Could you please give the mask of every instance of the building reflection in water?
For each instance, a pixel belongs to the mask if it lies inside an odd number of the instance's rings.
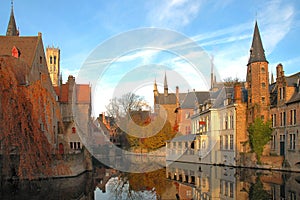
[[[166,175],[167,179],[173,181],[176,186],[176,194],[178,194],[178,199],[199,199],[203,200],[214,199],[234,199],[243,200],[254,199],[252,200],[261,199],[300,199],[300,173],[291,173],[275,171],[252,169],[240,168],[224,167],[209,165],[205,165],[186,163],[175,162],[171,163],[168,163],[166,170]]]
[[[167,167],[152,172],[142,173],[126,173],[111,169],[99,163],[94,163],[94,167],[92,172],[88,172],[76,177],[29,181],[1,180],[0,191],[0,199],[79,199],[83,200],[102,199],[141,199],[176,200],[180,199],[191,200],[228,199],[236,200],[283,199],[293,200],[300,199],[300,173],[293,173],[274,171],[220,166],[206,165],[178,162],[167,163]]]
[[[32,200],[39,199],[51,200],[64,199],[69,199],[94,200],[94,188],[92,180],[93,180],[91,172],[87,172],[75,177],[61,178],[52,179],[36,180],[27,181],[27,180],[20,181],[11,179],[12,180],[1,180],[0,191],[0,199],[28,199]]]

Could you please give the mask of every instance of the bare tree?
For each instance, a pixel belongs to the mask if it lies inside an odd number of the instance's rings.
[[[119,98],[115,97],[109,101],[111,102],[106,106],[107,112],[108,115],[118,119],[119,118],[125,117],[127,115],[132,111],[136,111],[141,110],[146,107],[148,107],[148,105],[144,99],[144,98],[140,96],[130,92],[123,95]]]
[[[228,87],[233,86],[236,84],[241,82],[241,81],[238,77],[234,78],[230,77],[228,77],[224,79],[223,80],[225,86],[230,86]]]

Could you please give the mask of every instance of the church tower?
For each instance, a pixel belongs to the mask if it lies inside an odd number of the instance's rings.
[[[255,118],[259,117],[265,121],[269,119],[269,107],[270,103],[269,98],[269,83],[268,62],[266,59],[265,55],[257,22],[255,22],[255,26],[254,31],[252,43],[250,50],[250,57],[247,66],[247,75],[246,79],[248,92],[247,113],[248,124],[252,124]]]
[[[46,50],[47,60],[47,64],[49,73],[52,83],[53,86],[59,86],[60,84],[60,49],[58,48],[51,47],[47,47]]]
[[[9,21],[7,29],[6,36],[19,36],[19,32],[17,28],[14,16],[13,7],[13,1],[11,1],[11,12]]]

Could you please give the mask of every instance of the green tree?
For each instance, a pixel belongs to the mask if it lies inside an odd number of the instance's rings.
[[[252,149],[256,154],[259,162],[260,162],[260,158],[263,152],[264,146],[269,142],[271,138],[272,130],[270,121],[264,123],[262,119],[260,118],[256,118],[253,124],[250,125],[248,129],[250,142],[250,145]]]
[[[271,195],[265,190],[264,191],[263,185],[260,179],[258,178],[256,179],[258,179],[255,184],[252,184],[250,188],[249,195],[249,200],[258,200],[271,199]]]

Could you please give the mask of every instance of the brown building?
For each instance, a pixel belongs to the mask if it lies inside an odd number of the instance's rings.
[[[247,66],[247,74],[246,78],[248,94],[247,117],[247,121],[249,125],[254,122],[255,118],[261,118],[266,122],[269,118],[269,104],[270,106],[269,97],[269,86],[268,88],[269,83],[268,62],[266,59],[257,23],[256,21],[253,37],[252,45],[250,49],[250,57]]]
[[[295,168],[295,169],[299,168],[300,164],[299,149],[300,151],[300,141],[298,136],[300,129],[300,72],[289,76],[285,76],[282,64],[278,64],[276,68],[277,73],[276,78],[276,82],[270,85],[271,105],[270,109],[270,113],[272,121],[273,131],[271,145],[271,153],[277,155],[283,156],[284,160],[287,161],[283,164],[287,167]]]
[[[167,77],[165,73],[164,82],[164,91],[163,93],[159,93],[156,82],[156,80],[154,84],[154,91],[153,89],[154,97],[154,109],[155,113],[159,113],[162,112],[166,114],[166,120],[170,122],[171,126],[174,127],[177,122],[177,115],[176,110],[179,106],[180,105],[180,101],[186,96],[186,93],[179,93],[179,89],[180,88],[176,87],[176,93],[169,93],[168,90]]]
[[[16,26],[13,9],[12,6],[9,23],[7,29],[6,36],[0,36],[0,57],[10,62],[14,63],[12,66],[14,69],[20,85],[27,87],[28,94],[36,92],[39,90],[44,93],[43,96],[39,96],[34,99],[34,102],[38,104],[48,111],[48,112],[39,113],[40,119],[39,118],[40,128],[44,132],[53,148],[53,152],[57,147],[57,135],[59,131],[60,118],[59,105],[56,101],[56,95],[51,83],[50,77],[49,77],[46,59],[42,38],[42,34],[40,33],[36,36],[20,36]],[[35,105],[36,109],[39,106]],[[9,67],[8,65],[3,67]]]
[[[71,74],[66,83],[59,86],[54,87],[58,98],[58,102],[60,103],[60,107],[62,115],[62,119],[64,127],[64,134],[59,134],[59,140],[63,142],[60,144],[60,152],[72,153],[77,152],[81,152],[83,146],[89,142],[91,132],[90,128],[91,120],[91,89],[90,85],[86,84],[76,84],[75,79]]]

